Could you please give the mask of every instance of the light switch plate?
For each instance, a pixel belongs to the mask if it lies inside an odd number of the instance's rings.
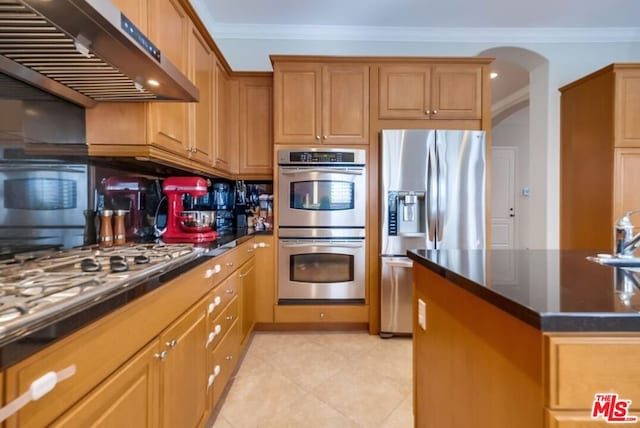
[[[418,299],[418,323],[420,327],[424,330],[426,330],[426,304],[422,299]]]

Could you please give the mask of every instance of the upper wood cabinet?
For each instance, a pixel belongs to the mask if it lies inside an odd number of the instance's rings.
[[[157,45],[165,56],[185,75],[189,75],[189,48],[189,33],[191,25],[189,17],[177,0],[158,0],[148,9],[149,36]],[[149,135],[151,144],[183,156],[190,150],[189,139],[188,103],[162,102],[149,103],[150,112]]]
[[[482,115],[482,66],[475,64],[384,64],[380,66],[379,81],[379,119],[480,119]]]
[[[273,117],[272,112],[273,98],[272,94],[273,82],[271,77],[244,77],[240,79],[239,98],[240,124],[239,133],[239,176],[245,178],[257,177],[269,179],[273,178]]]
[[[615,145],[622,147],[640,147],[640,64],[631,68],[627,68],[615,69],[615,103],[614,107],[615,127]]]
[[[274,142],[285,144],[368,144],[369,130],[369,65],[341,63],[330,64],[295,62],[288,63],[275,61],[274,69]]]
[[[215,73],[216,61],[215,56],[198,30],[195,26],[190,26],[189,41],[191,68],[190,77],[199,90],[200,98],[199,103],[192,103],[188,106],[192,109],[190,116],[192,129],[190,133],[192,137],[189,146],[189,157],[204,165],[213,166],[216,131],[216,88]]]
[[[216,142],[214,145],[214,167],[219,170],[227,173],[234,174],[238,173],[238,166],[237,151],[239,134],[238,119],[239,113],[238,100],[239,82],[235,79],[231,79],[224,68],[220,61],[216,62],[215,77],[217,96],[216,119],[217,131]]]
[[[640,208],[639,184],[640,175],[640,123],[637,119],[640,115],[640,64],[612,64],[561,88],[560,191],[560,248],[604,249],[613,247],[612,227],[616,220],[628,210]]]

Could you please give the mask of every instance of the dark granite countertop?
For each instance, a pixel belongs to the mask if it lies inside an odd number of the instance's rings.
[[[621,269],[605,266],[586,260],[586,256],[592,256],[607,251],[589,250],[423,250],[419,249],[406,252],[411,259],[506,312],[545,332],[639,332],[640,328],[640,271]]]
[[[272,235],[272,231],[256,232],[244,230],[219,236],[217,240],[209,243],[197,245],[208,249],[201,256],[171,270],[135,283],[123,290],[123,292],[93,301],[90,305],[72,314],[61,313],[59,318],[33,329],[22,331],[15,339],[5,340],[0,339],[4,344],[0,346],[0,370],[4,369],[50,345],[56,341],[86,326],[104,316],[128,304],[165,284],[191,269],[196,267],[213,257],[218,256],[250,239],[255,236],[264,235]]]

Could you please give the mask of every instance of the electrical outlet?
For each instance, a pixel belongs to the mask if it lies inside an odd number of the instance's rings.
[[[426,304],[422,299],[418,299],[418,323],[420,327],[424,330],[426,330]]]

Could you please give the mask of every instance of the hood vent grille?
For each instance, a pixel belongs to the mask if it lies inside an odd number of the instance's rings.
[[[132,80],[102,60],[89,53],[85,56],[76,48],[75,41],[23,5],[18,3],[4,1],[0,3],[0,54],[14,61],[97,101],[152,100],[155,96],[142,87],[138,89]]]

